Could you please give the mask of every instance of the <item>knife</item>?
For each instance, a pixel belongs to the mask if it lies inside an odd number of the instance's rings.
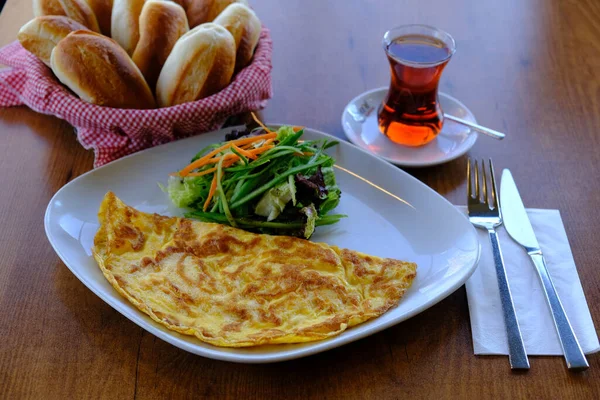
[[[586,370],[589,365],[577,339],[559,298],[549,273],[540,247],[511,173],[508,169],[504,169],[502,175],[500,193],[501,206],[505,228],[514,241],[523,246],[534,263],[543,287],[546,299],[549,305],[567,364],[569,370]]]

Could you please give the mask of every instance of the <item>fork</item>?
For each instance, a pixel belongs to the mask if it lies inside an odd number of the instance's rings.
[[[509,354],[509,361],[512,369],[529,369],[530,367],[517,319],[508,281],[497,233],[495,229],[502,224],[502,216],[498,200],[492,160],[489,160],[489,185],[486,175],[486,168],[484,160],[481,160],[481,172],[476,159],[472,168],[470,158],[467,165],[468,195],[468,214],[470,222],[475,226],[481,229],[487,230],[491,242],[503,313],[508,340]]]

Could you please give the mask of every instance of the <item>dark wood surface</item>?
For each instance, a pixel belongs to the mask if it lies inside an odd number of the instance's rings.
[[[591,368],[585,373],[568,373],[561,357],[533,357],[531,370],[523,375],[510,372],[507,357],[474,357],[464,287],[422,314],[383,332],[337,349],[299,360],[271,365],[242,365],[216,361],[186,353],[152,336],[112,309],[73,276],[50,247],[43,230],[43,214],[49,199],[61,186],[92,168],[93,156],[77,143],[71,127],[63,121],[22,108],[0,109],[0,398],[211,398],[368,398],[597,398],[600,394],[600,356],[589,356]],[[388,64],[379,42],[386,29],[405,23],[428,23],[453,33],[459,49],[442,77],[441,90],[461,99],[473,111],[481,123],[508,133],[502,143],[482,136],[469,154],[476,157],[493,157],[497,170],[510,166],[527,206],[560,209],[594,320],[600,322],[600,249],[598,245],[600,172],[600,2],[593,0],[424,1],[374,0],[273,0],[252,2],[259,16],[271,29],[274,42],[274,95],[263,114],[266,121],[310,126],[343,137],[339,116],[347,101],[363,91],[388,84]],[[464,205],[466,156],[439,167],[408,171],[455,203]],[[32,16],[30,1],[8,0],[0,17],[0,45],[13,41],[20,26]]]

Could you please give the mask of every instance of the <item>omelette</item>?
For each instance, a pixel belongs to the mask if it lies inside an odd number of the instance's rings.
[[[416,276],[416,264],[387,258],[381,258],[329,245],[291,237],[256,234],[223,225],[144,213],[126,205],[110,191],[103,200],[98,215],[101,224],[94,241],[93,254],[105,277],[117,291],[154,320],[172,330],[189,335],[216,346],[241,347],[271,344],[308,342],[331,337],[351,327],[378,316],[397,305]]]

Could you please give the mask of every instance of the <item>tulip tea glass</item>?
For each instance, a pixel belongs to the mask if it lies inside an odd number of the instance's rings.
[[[407,25],[392,29],[384,35],[383,44],[390,64],[391,74],[391,83],[387,94],[378,111],[378,123],[380,131],[396,143],[408,146],[421,146],[433,140],[442,129],[443,115],[438,96],[438,85],[442,72],[455,51],[455,40],[447,33],[433,27],[422,25]]]

